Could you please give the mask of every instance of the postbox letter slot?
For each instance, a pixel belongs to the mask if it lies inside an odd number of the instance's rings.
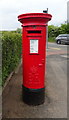
[[[32,33],[36,34],[37,32],[37,34],[41,34],[41,30],[30,30],[29,29],[28,34],[32,34]]]

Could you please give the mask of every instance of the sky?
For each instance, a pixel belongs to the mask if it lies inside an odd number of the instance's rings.
[[[52,15],[52,20],[47,24],[52,25],[58,26],[65,22],[67,19],[67,1],[69,0],[0,0],[0,30],[16,30],[17,28],[21,28],[21,23],[19,23],[18,18],[17,19],[18,15],[26,13],[41,13],[48,8],[48,13]]]

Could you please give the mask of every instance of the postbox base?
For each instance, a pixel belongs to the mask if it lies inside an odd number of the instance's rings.
[[[22,85],[22,90],[23,100],[26,104],[31,105],[39,105],[44,103],[45,97],[45,88],[37,89],[31,89],[27,88]]]

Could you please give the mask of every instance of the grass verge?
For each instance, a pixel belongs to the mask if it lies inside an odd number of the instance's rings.
[[[55,37],[49,37],[48,40],[48,42],[55,42]]]

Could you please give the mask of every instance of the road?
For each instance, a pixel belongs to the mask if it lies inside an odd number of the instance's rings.
[[[26,104],[22,101],[22,85],[21,87],[22,81],[22,68],[21,65],[17,73],[13,75],[10,81],[6,87],[3,92],[3,117],[6,118],[67,118],[67,61],[69,61],[69,56],[67,56],[67,46],[65,45],[58,45],[54,43],[49,43],[47,51],[47,58],[46,65],[47,65],[45,82],[46,86],[45,95],[45,103],[41,105],[37,106],[30,106]]]

